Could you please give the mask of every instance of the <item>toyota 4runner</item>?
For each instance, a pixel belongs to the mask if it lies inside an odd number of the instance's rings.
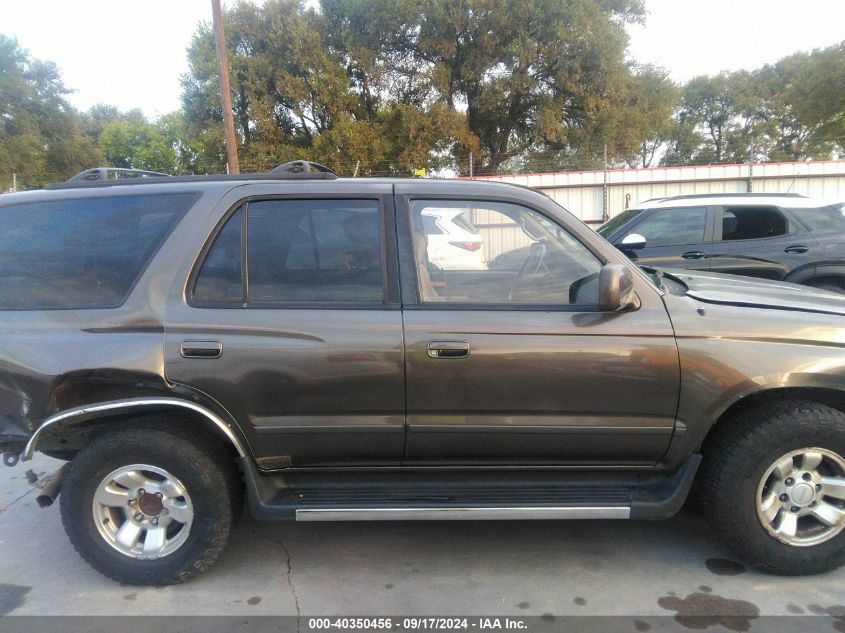
[[[223,550],[244,503],[256,518],[295,521],[467,519],[658,519],[678,512],[693,486],[703,511],[740,557],[766,571],[785,574],[818,573],[845,561],[845,297],[810,287],[709,273],[642,269],[551,200],[526,188],[470,181],[343,179],[305,163],[305,170],[257,175],[107,179],[97,170],[44,190],[0,196],[0,445],[8,466],[39,452],[68,461],[41,489],[44,505],[59,496],[62,520],[72,543],[86,561],[111,578],[138,585],[180,582],[210,567]],[[426,218],[460,216],[474,227],[485,264],[527,247],[518,267],[481,265],[466,258],[433,258]]]

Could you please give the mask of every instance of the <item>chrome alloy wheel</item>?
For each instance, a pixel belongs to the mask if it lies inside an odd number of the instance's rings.
[[[92,505],[94,520],[100,534],[108,544],[121,553],[136,559],[157,559],[171,554],[186,542],[194,516],[192,503],[187,491],[180,481],[164,469],[145,464],[133,464],[118,469],[112,472],[101,481],[95,492]]]
[[[833,538],[845,528],[845,459],[836,453],[825,449],[810,447],[791,452],[783,456],[770,466],[761,479],[757,489],[756,506],[758,519],[770,535],[787,544],[800,547],[817,545]]]

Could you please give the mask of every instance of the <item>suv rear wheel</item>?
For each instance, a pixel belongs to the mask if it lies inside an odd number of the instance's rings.
[[[237,472],[227,452],[214,443],[155,428],[133,427],[109,433],[93,440],[73,461],[63,483],[60,499],[63,524],[72,543],[84,560],[106,576],[123,583],[139,585],[165,585],[184,581],[210,568],[226,546],[237,507]]]
[[[743,412],[723,424],[727,425],[705,444],[705,458],[700,481],[701,505],[727,543],[742,558],[755,567],[777,574],[798,575],[822,573],[837,568],[845,561],[845,413],[815,402],[791,400],[774,402]]]

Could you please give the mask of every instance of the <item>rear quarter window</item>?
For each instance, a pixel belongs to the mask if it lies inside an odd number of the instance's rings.
[[[795,217],[796,216],[813,230],[823,232],[841,232],[845,233],[845,210],[841,204],[808,209],[789,209]]]
[[[123,303],[136,280],[172,228],[198,196],[192,193],[87,198],[13,204],[0,208],[0,309],[13,310],[83,309],[115,307]]]

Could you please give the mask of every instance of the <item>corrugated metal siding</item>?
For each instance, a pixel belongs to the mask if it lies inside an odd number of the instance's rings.
[[[608,171],[608,204],[611,217],[621,213],[627,206],[653,198],[700,193],[734,193],[747,191],[749,165],[707,165],[700,166]],[[753,192],[796,193],[828,200],[845,200],[845,160],[792,163],[769,163],[753,165]],[[505,175],[483,178],[538,188],[582,220],[596,222],[602,219],[602,185],[605,174],[601,171],[543,174]]]
[[[499,212],[482,209],[470,209],[471,222],[477,229],[482,238],[484,254],[488,262],[500,254],[530,245],[531,241],[518,225]]]

